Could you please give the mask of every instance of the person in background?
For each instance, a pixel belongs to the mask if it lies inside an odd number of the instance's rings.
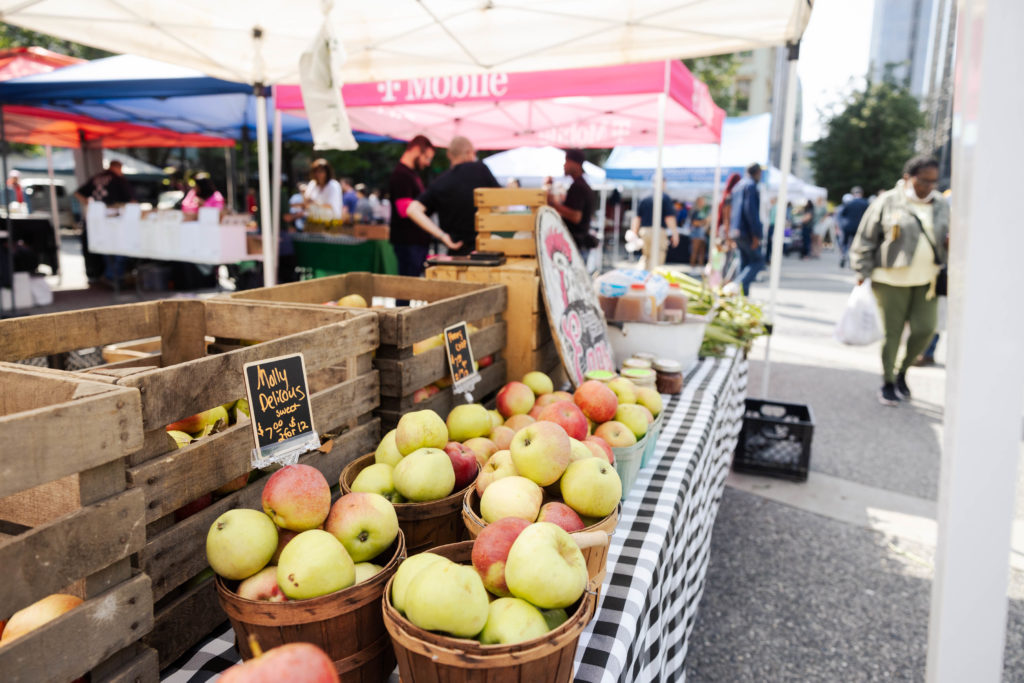
[[[365,183],[360,183],[355,186],[355,190],[357,197],[357,201],[354,214],[355,218],[355,222],[366,223],[372,222],[372,215],[373,211]]]
[[[223,209],[225,205],[225,200],[223,196],[216,188],[209,174],[205,172],[199,172],[193,176],[194,185],[183,199],[181,209],[186,219],[193,220],[198,217],[199,208],[212,208]]]
[[[631,222],[630,232],[634,235],[638,235],[643,243],[643,256],[644,266],[647,270],[651,270],[665,263],[665,258],[670,242],[672,247],[678,246],[680,239],[675,217],[672,211],[672,200],[664,191],[664,182],[657,188],[649,195],[640,200],[637,211]],[[654,191],[660,191],[662,195],[662,216],[657,232],[653,229],[654,215]],[[657,234],[659,242],[658,262],[653,264],[649,256],[655,234]],[[671,237],[664,232],[666,227]]]
[[[709,221],[709,209],[704,196],[699,196],[696,200],[690,221],[691,225],[690,238],[691,242],[690,267],[703,266],[706,260],[707,228]]]
[[[343,200],[342,185],[334,177],[333,170],[328,161],[322,157],[313,161],[310,167],[310,179],[307,185],[305,195],[307,216],[311,208],[316,207],[326,212],[335,220],[343,218]]]
[[[731,224],[732,195],[736,185],[743,179],[739,173],[731,173],[728,177],[724,186],[723,194],[719,206],[718,219],[714,238],[719,245],[724,250],[731,250],[735,245],[732,237],[730,228]]]
[[[424,231],[407,215],[408,207],[425,190],[421,175],[432,163],[435,152],[433,144],[426,136],[418,135],[411,139],[391,174],[389,182],[389,200],[386,206],[390,209],[389,223],[390,229],[390,241],[395,251],[400,275],[418,277],[423,275],[425,262],[431,242],[431,233]]]
[[[750,286],[765,263],[761,247],[763,236],[763,227],[760,217],[760,199],[758,187],[762,174],[762,170],[759,164],[755,163],[747,168],[747,176],[733,187],[731,199],[730,222],[730,234],[735,241],[740,254],[740,272],[738,276],[745,296],[749,295]]]
[[[382,210],[380,196],[380,190],[377,188],[372,188],[368,197],[368,201],[370,208],[370,212],[369,221],[376,224],[382,223]]]
[[[255,216],[258,210],[258,202],[256,196],[255,189],[251,187],[246,188],[245,204],[247,213],[251,215]]]
[[[812,201],[808,200],[804,206],[800,214],[801,242],[801,260],[806,260],[810,258],[812,254],[812,247],[814,227],[814,206]]]
[[[564,200],[560,201],[549,188],[547,202],[563,219],[584,261],[588,261],[589,251],[600,243],[590,232],[590,225],[594,211],[594,200],[593,191],[584,178],[583,164],[586,158],[581,149],[566,149],[563,169],[566,175],[572,178],[572,183],[566,192]],[[546,184],[550,189],[552,180],[548,178]]]
[[[306,183],[298,183],[296,187],[296,192],[290,196],[288,213],[284,217],[284,222],[292,224],[297,231],[303,231],[305,223],[304,216],[304,206],[305,200],[304,195],[307,187]]]
[[[681,228],[686,225],[690,210],[685,201],[676,200],[674,203],[675,214],[677,227]]]
[[[835,211],[835,219],[839,230],[840,268],[845,268],[848,262],[849,250],[862,218],[870,203],[863,196],[863,191],[861,187],[855,186],[848,195],[844,195],[842,205]]]
[[[31,213],[30,201],[20,182],[21,173],[15,169],[10,170],[6,184],[6,189],[3,202],[4,208],[9,208],[12,203],[16,202],[23,205],[25,213]]]
[[[881,351],[883,385],[879,392],[879,401],[885,406],[895,406],[902,399],[911,399],[911,392],[906,381],[907,371],[929,344],[937,325],[937,301],[934,286],[940,266],[946,262],[950,214],[948,202],[935,190],[939,177],[939,164],[933,157],[917,156],[906,162],[903,177],[895,187],[874,200],[862,217],[850,251],[851,266],[857,274],[857,285],[869,278],[881,312],[885,336]],[[897,368],[896,360],[904,329],[909,325],[910,331],[902,361]]]
[[[95,175],[75,191],[74,195],[82,208],[83,221],[82,248],[86,264],[86,273],[91,283],[104,278],[106,284],[112,285],[120,280],[125,262],[124,257],[107,255],[101,258],[88,252],[87,226],[85,220],[89,201],[97,201],[109,206],[115,206],[135,201],[133,188],[124,176],[121,161],[112,160],[107,169]]]
[[[430,185],[408,208],[408,216],[420,227],[440,240],[453,255],[464,255],[474,251],[476,235],[474,190],[478,188],[496,188],[501,187],[488,167],[476,158],[476,151],[469,139],[457,135],[449,144],[447,154],[451,167],[437,178]],[[431,214],[438,214],[440,227],[431,220]]]
[[[353,186],[351,179],[347,178],[340,178],[340,185],[342,192],[342,199],[344,210],[344,215],[349,218],[353,217],[357,213],[358,195]]]

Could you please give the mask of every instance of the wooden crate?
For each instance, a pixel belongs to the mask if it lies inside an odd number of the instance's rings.
[[[85,381],[58,372],[0,362],[0,519],[0,567],[4,568],[4,581],[0,583],[0,620],[8,619],[14,612],[50,594],[69,593],[84,598],[85,602],[39,629],[0,646],[0,677],[5,681],[69,681],[90,672],[92,681],[158,681],[157,653],[139,642],[153,626],[153,602],[149,577],[132,569],[130,556],[141,549],[145,541],[143,491],[126,488],[124,457],[143,446],[140,393],[136,390]],[[37,494],[47,488],[59,489],[62,495],[54,500]]]
[[[78,376],[140,391],[142,448],[128,457],[120,476],[144,496],[145,545],[136,555],[136,565],[151,578],[156,623],[146,641],[158,650],[163,668],[227,618],[218,606],[213,578],[206,578],[205,539],[209,526],[222,512],[235,507],[259,508],[263,477],[183,520],[175,521],[174,511],[250,471],[251,427],[244,421],[178,450],[165,432],[166,424],[244,396],[243,364],[302,351],[310,384],[314,423],[321,434],[336,433],[330,453],[313,452],[300,460],[321,470],[332,484],[337,481],[344,464],[376,447],[379,440],[379,422],[371,417],[379,402],[379,380],[370,360],[378,342],[378,318],[371,312],[322,307],[283,313],[280,307],[244,302],[179,299],[37,316],[0,322],[0,360],[12,360],[156,336],[160,336],[160,354],[91,368]],[[256,340],[253,345],[219,344],[229,352],[207,354],[207,336],[219,341]]]
[[[479,188],[474,191],[474,200],[476,208],[476,228],[477,234],[476,247],[477,251],[494,251],[503,253],[509,256],[536,256],[536,246],[534,236],[537,209],[547,204],[547,196],[543,189],[521,189]],[[529,238],[513,237],[514,232],[531,232]]]
[[[484,266],[440,265],[429,267],[426,274],[428,280],[451,281],[486,284],[505,284],[508,290],[508,302],[506,318],[510,323],[505,346],[502,353],[507,365],[507,376],[509,380],[517,380],[531,370],[560,374],[561,363],[551,334],[547,316],[541,296],[541,283],[536,259],[511,259],[505,265],[492,267]]]
[[[506,344],[507,327],[502,318],[511,292],[499,283],[491,285],[465,282],[438,282],[416,278],[365,273],[350,273],[272,287],[237,292],[230,296],[236,300],[249,300],[301,308],[326,309],[324,302],[335,301],[348,294],[360,294],[370,304],[375,296],[412,301],[410,306],[372,309],[379,315],[380,343],[373,365],[380,371],[381,398],[378,412],[384,429],[391,429],[403,413],[413,409],[432,409],[444,417],[458,400],[449,387],[418,403],[415,397],[418,390],[450,376],[445,350],[439,346],[415,354],[413,345],[440,334],[445,327],[463,320],[476,324],[480,328],[470,336],[475,359],[494,356],[493,364],[481,370],[482,381],[473,392],[475,398],[482,399],[505,383],[506,363],[497,355]]]

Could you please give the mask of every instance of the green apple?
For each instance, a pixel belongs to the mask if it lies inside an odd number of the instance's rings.
[[[557,481],[570,461],[571,447],[570,437],[561,426],[553,422],[538,421],[519,430],[515,435],[509,449],[517,471],[521,475],[530,479],[541,486],[546,486]]]
[[[406,617],[415,625],[429,631],[442,631],[457,637],[472,638],[479,634],[487,621],[489,610],[489,598],[479,575],[473,567],[450,562],[434,563],[421,570],[408,585],[405,596]]]
[[[166,431],[181,431],[194,435],[208,433],[218,426],[226,426],[229,422],[229,414],[222,405],[188,417],[166,426]]]
[[[524,477],[514,475],[500,478],[491,482],[482,493],[480,505],[481,515],[489,524],[505,517],[516,517],[532,523],[537,518],[543,499],[543,491],[536,483]]]
[[[354,491],[339,498],[333,505],[323,528],[342,543],[353,562],[363,562],[376,557],[387,549],[393,543],[399,532],[399,523],[394,507],[387,499],[377,493],[359,492]]]
[[[500,412],[495,409],[491,409],[493,410],[488,410],[488,414],[491,420],[492,428],[503,425],[504,423],[504,419]]]
[[[618,406],[616,411],[615,420],[623,424],[632,431],[638,440],[642,438],[646,434],[653,419],[651,412],[644,406],[637,404],[623,404]]]
[[[482,496],[486,488],[495,480],[518,474],[512,461],[511,454],[508,450],[503,450],[495,453],[490,457],[481,469],[477,477],[475,484],[478,495]]]
[[[392,429],[382,439],[375,452],[375,463],[383,464],[387,464],[393,467],[397,465],[402,459],[403,455],[398,449],[396,443],[396,429]]]
[[[544,610],[542,613],[549,630],[553,630],[564,623],[568,620],[568,615],[565,609],[561,608],[550,610]]]
[[[166,432],[173,440],[177,448],[182,448],[190,444],[193,439],[191,435],[185,432],[174,430],[170,430]]]
[[[451,441],[464,442],[471,438],[486,437],[490,432],[492,427],[491,420],[486,408],[479,404],[462,404],[453,408],[447,417],[446,424],[448,432],[448,437]]]
[[[209,564],[218,575],[230,580],[241,580],[253,575],[267,565],[276,550],[278,542],[277,528],[269,516],[258,510],[240,508],[227,511],[215,520],[209,529],[206,541],[206,553]]]
[[[539,371],[531,371],[522,377],[522,383],[526,385],[538,396],[552,393],[554,390],[553,383],[550,377],[544,373]]]
[[[502,597],[490,603],[487,620],[479,639],[482,644],[515,644],[543,636],[549,629],[547,622],[541,612],[535,607],[522,599],[510,597]]]
[[[637,403],[647,408],[655,418],[660,414],[663,408],[663,404],[661,396],[656,390],[649,387],[641,387],[636,390]]]
[[[578,545],[566,531],[554,524],[547,522],[534,523],[522,531],[513,543],[506,561],[505,577],[509,590],[513,596],[521,598],[542,609],[567,608],[578,600],[585,590],[589,578],[586,562]]]
[[[238,413],[244,414],[246,417],[250,417],[250,410],[248,401],[246,398],[242,398],[235,401],[234,406],[236,421],[238,420]]]
[[[594,456],[593,452],[579,440],[570,437],[571,448],[570,453],[570,464],[578,460]]]
[[[405,597],[408,586],[417,575],[421,571],[435,563],[441,562],[446,563],[452,562],[445,557],[428,552],[424,552],[409,557],[401,562],[392,581],[391,601],[393,605],[400,613],[405,614]]]
[[[602,458],[593,457],[571,463],[560,481],[560,488],[564,502],[579,514],[584,516],[603,518],[614,511],[622,496],[622,482],[614,467]]]
[[[405,500],[397,491],[394,486],[393,467],[385,463],[375,463],[363,469],[355,478],[350,487],[351,491],[360,492],[376,493],[382,496],[392,503],[400,503]]]
[[[355,583],[360,583],[374,576],[383,570],[382,566],[368,562],[355,563]]]
[[[637,386],[630,380],[623,377],[619,377],[608,382],[607,387],[611,389],[616,395],[619,404],[630,403],[636,403],[636,394]]]
[[[422,410],[407,413],[401,417],[396,428],[395,442],[399,452],[404,456],[422,448],[432,448],[443,449],[449,440],[447,425],[433,410]]]
[[[328,594],[349,587],[355,583],[355,570],[354,563],[342,543],[330,533],[323,530],[314,529],[299,533],[282,551],[277,571],[278,584],[289,599],[306,599]]]
[[[393,473],[396,490],[409,501],[420,502],[438,500],[451,494],[455,484],[455,475],[451,460],[447,453],[440,448],[428,447],[409,452],[395,468]]]

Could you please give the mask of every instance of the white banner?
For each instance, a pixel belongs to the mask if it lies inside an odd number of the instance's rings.
[[[328,14],[324,18],[321,28],[315,40],[301,56],[299,66],[301,91],[312,134],[315,150],[332,149],[345,151],[357,149],[358,145],[353,136],[341,93],[341,68],[345,60],[345,52],[340,40],[336,37]]]

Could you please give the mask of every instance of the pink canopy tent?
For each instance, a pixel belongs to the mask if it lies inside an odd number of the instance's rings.
[[[659,101],[665,94],[664,123],[665,143],[719,143],[725,113],[711,99],[706,85],[695,78],[679,60],[663,61],[594,68],[446,76],[342,85],[342,95],[353,128],[405,140],[422,133],[443,145],[458,134],[469,138],[478,149],[506,149],[524,146],[544,146],[606,148],[618,145],[653,145],[658,143]],[[275,88],[276,107],[283,110],[303,110],[303,102],[300,87],[283,85]]]

